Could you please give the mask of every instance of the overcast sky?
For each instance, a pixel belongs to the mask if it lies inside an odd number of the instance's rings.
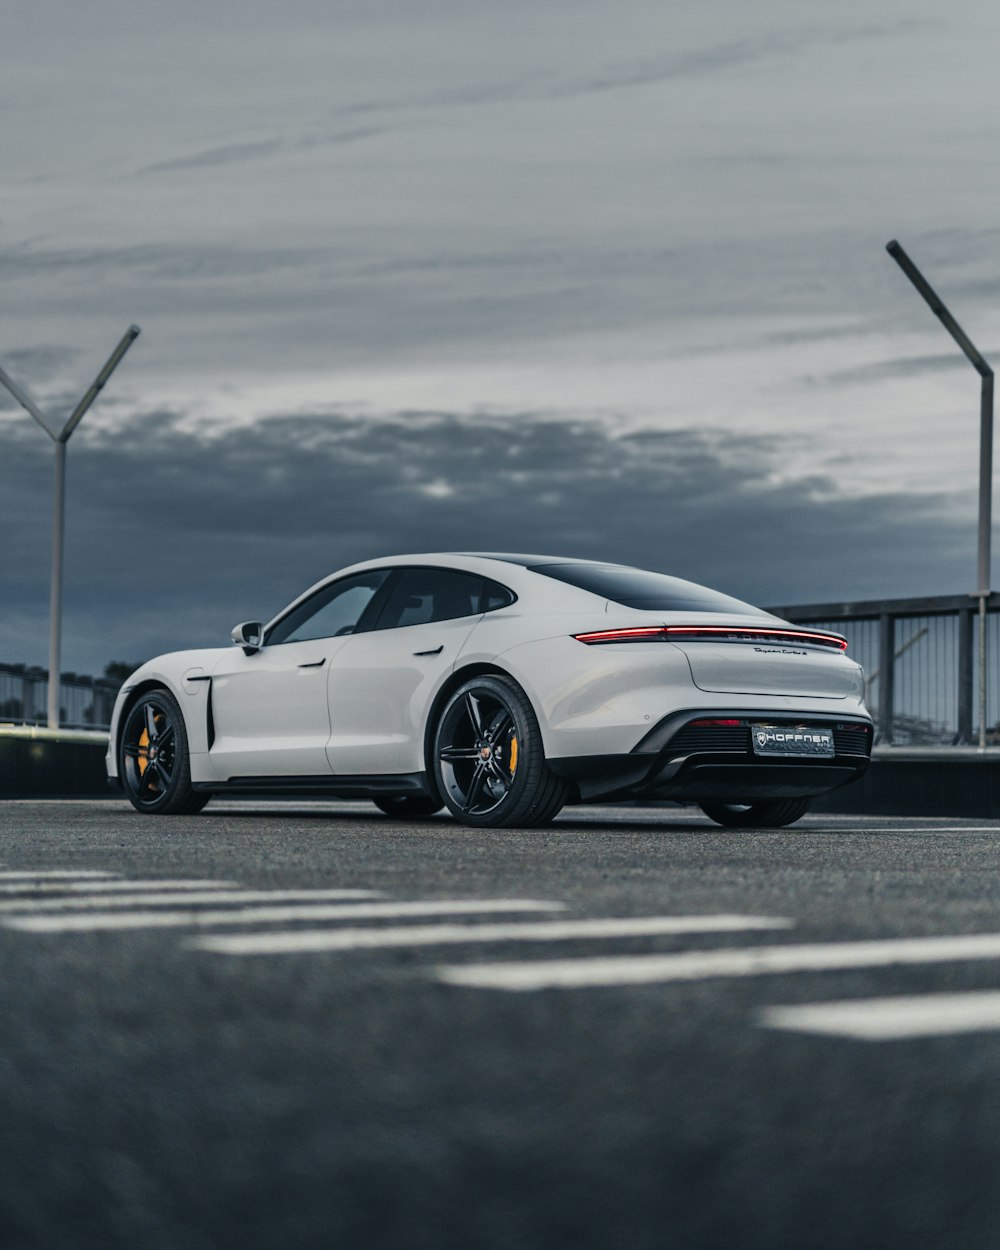
[[[672,570],[763,604],[974,589],[979,380],[883,249],[898,236],[986,355],[1000,356],[999,10],[991,3],[626,0],[613,4],[404,0],[43,3],[2,6],[0,44],[3,174],[0,184],[0,363],[55,414],[65,416],[130,321],[143,333],[70,444],[64,667],[84,672],[178,646],[224,643],[235,620],[269,615],[306,584],[354,559],[408,550],[508,548],[597,556]],[[0,661],[46,663],[51,445],[27,415],[0,397]]]

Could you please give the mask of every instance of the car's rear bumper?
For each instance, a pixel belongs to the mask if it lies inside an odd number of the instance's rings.
[[[645,797],[736,802],[767,799],[815,797],[859,779],[868,768],[872,739],[871,721],[860,717],[793,716],[786,712],[713,711],[709,718],[702,710],[674,713],[659,724],[627,755],[580,756],[549,759],[549,768],[573,783],[581,802]],[[824,726],[834,730],[835,754],[829,757],[803,756],[765,757],[754,754],[750,738],[750,725],[760,723],[791,727]]]

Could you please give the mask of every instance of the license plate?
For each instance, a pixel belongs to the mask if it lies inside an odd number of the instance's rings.
[[[750,727],[754,753],[763,756],[787,756],[834,757],[835,751],[832,729],[809,726],[784,726],[755,724]]]

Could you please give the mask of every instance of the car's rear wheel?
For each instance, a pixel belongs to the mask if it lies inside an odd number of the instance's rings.
[[[465,824],[483,827],[532,827],[550,822],[567,800],[566,783],[550,771],[545,761],[540,730],[528,697],[511,678],[489,674],[468,680],[450,698],[441,715],[434,738],[433,761],[438,788],[452,814]]]
[[[704,814],[717,823],[728,827],[779,827],[791,824],[805,814],[811,804],[808,798],[782,800],[771,800],[748,804],[735,804],[704,802],[699,804]]]
[[[441,810],[444,805],[440,799],[416,795],[405,795],[401,796],[381,796],[373,800],[375,806],[388,816],[397,819],[421,819],[429,817]]]
[[[162,688],[146,692],[138,699],[127,715],[119,743],[119,774],[126,794],[135,809],[146,814],[194,814],[204,807],[210,796],[192,789],[188,746],[185,725],[179,705],[170,693]]]

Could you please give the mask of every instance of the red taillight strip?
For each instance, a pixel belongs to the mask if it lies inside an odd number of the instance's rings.
[[[660,626],[652,627],[636,627],[586,633],[573,636],[577,640],[589,644],[596,643],[622,641],[646,638],[663,637],[665,633],[665,628]]]
[[[751,627],[697,626],[693,627],[675,626],[667,626],[664,631],[666,635],[705,635],[734,634],[766,639],[774,638],[785,639],[836,648],[842,651],[847,649],[847,640],[839,635],[779,628]]]
[[[622,642],[659,639],[665,641],[675,638],[708,639],[726,636],[735,641],[784,641],[806,643],[847,651],[847,640],[837,635],[778,628],[735,626],[652,626],[648,627],[632,627],[590,632],[572,636],[577,640],[587,644]]]

